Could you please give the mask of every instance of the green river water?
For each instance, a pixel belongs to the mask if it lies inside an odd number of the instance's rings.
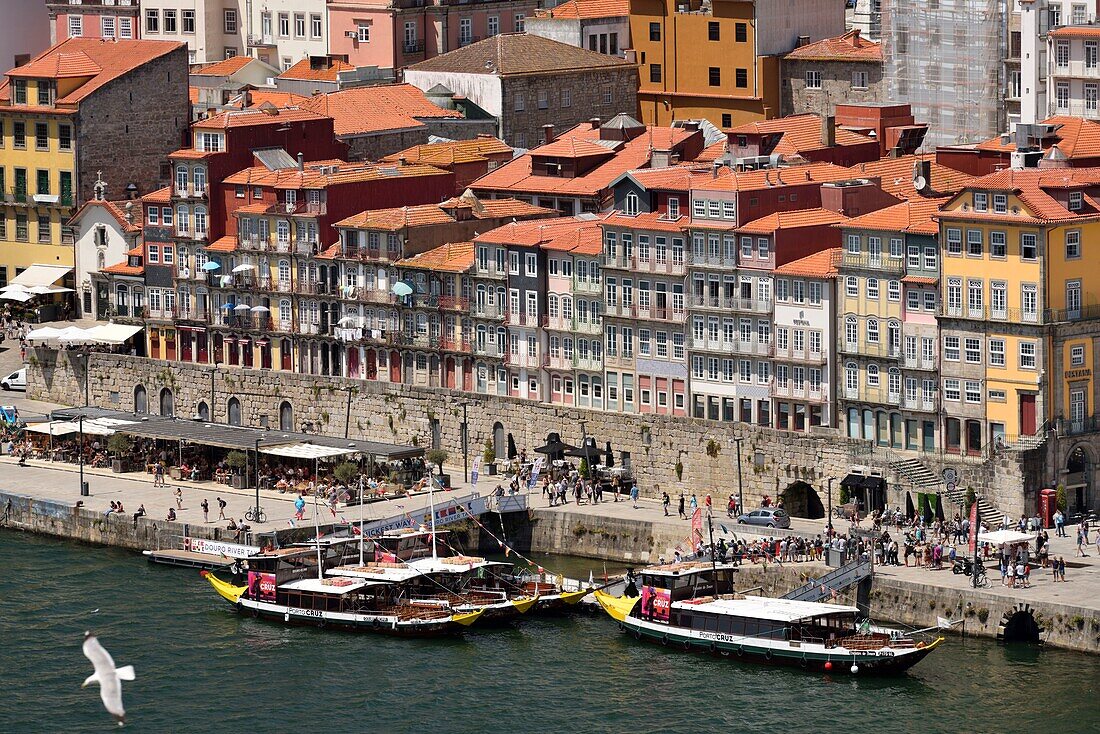
[[[757,667],[643,644],[619,634],[611,621],[595,614],[526,620],[512,628],[473,629],[463,638],[419,641],[286,627],[237,616],[194,571],[152,566],[133,553],[0,531],[0,555],[6,563],[0,583],[0,732],[107,732],[116,728],[99,701],[98,690],[78,687],[92,669],[81,653],[82,632],[93,629],[119,665],[135,665],[138,680],[123,685],[130,732],[434,732],[459,734],[489,732],[728,732],[885,734],[895,732],[1026,732],[1030,734],[1100,732],[1100,659],[1056,650],[1011,646],[955,637],[904,677],[880,680],[823,677],[785,669]],[[541,561],[554,569],[585,578],[590,567],[601,573],[602,562],[566,558]]]

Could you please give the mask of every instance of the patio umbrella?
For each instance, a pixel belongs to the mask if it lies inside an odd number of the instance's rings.
[[[255,266],[250,264],[242,264],[233,268],[232,271],[234,273],[238,273],[250,271],[255,269]]]
[[[607,441],[605,451],[605,463],[608,468],[614,467],[614,455],[612,449],[610,441]]]
[[[268,313],[270,310],[266,306],[258,305],[251,308],[250,311],[253,313]]]
[[[909,518],[913,517],[915,513],[913,502],[912,492],[906,491],[906,517]]]
[[[945,520],[942,496],[939,493],[930,495],[930,498],[934,498],[933,500],[935,503],[934,514],[936,518],[941,521]]]
[[[223,309],[228,310],[232,310],[235,308],[235,304],[232,302],[226,302],[222,307]]]
[[[208,271],[212,271],[220,269],[220,263],[213,261],[208,261],[202,266],[203,270]]]
[[[398,281],[392,286],[391,291],[395,296],[403,297],[411,295],[415,290],[412,285],[405,281]]]
[[[241,304],[237,304],[234,308],[235,311],[249,311],[250,307],[246,304],[242,303]]]
[[[518,454],[515,441],[512,433],[508,433],[507,438],[507,457],[509,460],[517,458]]]
[[[561,441],[559,433],[553,432],[548,434],[546,445],[536,448],[534,452],[546,454],[550,460],[558,460],[562,458],[566,451],[572,450],[576,448]]]
[[[337,325],[344,326],[355,323],[357,321],[357,317],[351,316],[345,316],[337,321]]]
[[[565,455],[579,458],[583,458],[591,470],[593,460],[599,456],[600,452],[594,437],[587,437],[581,447],[574,449],[565,452]]]

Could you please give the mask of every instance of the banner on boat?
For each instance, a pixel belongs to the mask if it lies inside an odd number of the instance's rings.
[[[183,541],[184,549],[192,552],[224,556],[235,558],[245,558],[260,552],[259,547],[215,541],[206,539],[185,537]]]
[[[668,622],[670,613],[670,589],[650,586],[643,586],[641,598],[641,613],[643,618]]]
[[[275,574],[263,572],[249,571],[248,576],[248,587],[251,598],[263,601],[275,601],[276,597],[276,579]]]

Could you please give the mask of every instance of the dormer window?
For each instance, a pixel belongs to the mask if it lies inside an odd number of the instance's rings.
[[[1068,207],[1070,211],[1080,211],[1083,207],[1083,193],[1078,191],[1070,192],[1069,197]]]
[[[997,213],[1007,213],[1007,194],[994,194],[993,199],[993,210]]]
[[[196,142],[196,148],[201,151],[206,152],[218,152],[222,150],[222,137],[219,133],[206,132],[202,132],[198,134]]]
[[[37,83],[37,95],[38,105],[43,106],[51,106],[53,103],[53,97],[54,83],[49,80],[39,80]]]
[[[988,211],[988,194],[983,192],[974,192],[974,210],[978,212],[984,212]]]
[[[680,203],[678,198],[670,197],[667,204],[667,215],[670,220],[674,220],[679,219],[680,215],[679,207]]]
[[[638,214],[639,206],[639,198],[636,193],[630,192],[626,197],[624,207],[624,213],[628,216],[635,216]]]
[[[23,105],[27,104],[27,82],[23,79],[15,79],[13,82],[13,99],[14,103]]]

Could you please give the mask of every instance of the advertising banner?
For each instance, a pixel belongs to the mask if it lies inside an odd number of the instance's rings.
[[[248,586],[250,597],[256,600],[274,602],[276,598],[276,579],[275,574],[263,572],[249,571],[248,576]]]
[[[668,621],[670,613],[670,589],[650,586],[643,586],[641,598],[641,613],[644,618],[660,621]]]
[[[470,476],[471,480],[471,485],[476,487],[479,475],[480,464],[481,462],[481,457],[476,457],[474,458]]]

